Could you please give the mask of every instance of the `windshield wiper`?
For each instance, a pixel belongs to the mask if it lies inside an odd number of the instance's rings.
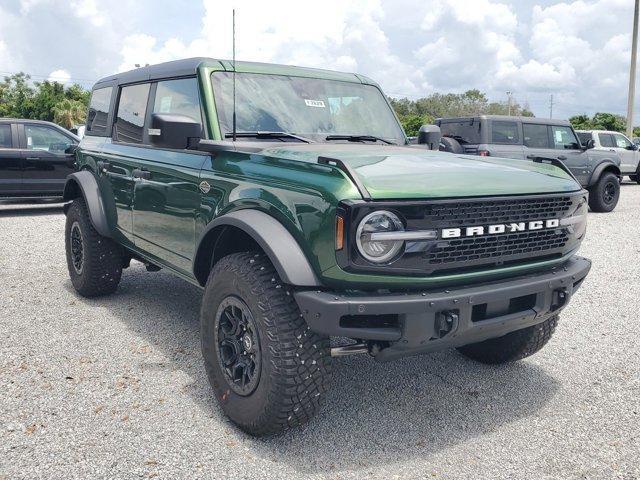
[[[276,139],[287,138],[292,138],[305,143],[314,143],[313,141],[307,138],[296,135],[292,133],[285,132],[265,131],[246,132],[236,132],[235,134],[236,137],[245,138],[272,138]],[[225,134],[225,138],[232,138],[234,134],[230,132]]]
[[[390,141],[383,138],[369,135],[329,135],[324,138],[328,141],[335,140],[346,140],[351,142],[355,142],[372,141],[372,142],[379,141],[386,143],[386,144],[397,145],[395,142]]]

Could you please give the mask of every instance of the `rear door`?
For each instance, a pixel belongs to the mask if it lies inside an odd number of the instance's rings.
[[[144,142],[145,146],[139,149],[139,160],[135,183],[133,217],[135,244],[141,249],[186,274],[190,274],[195,250],[195,227],[196,215],[201,205],[201,193],[199,189],[200,173],[203,163],[211,158],[208,154],[191,150],[179,150],[159,148],[149,145],[148,131],[153,113],[174,114],[187,116],[202,123],[197,80],[193,78],[183,78],[156,82],[151,89]]]
[[[621,173],[635,173],[637,168],[639,152],[635,148],[632,142],[625,136],[619,133],[611,134],[613,141],[613,148],[618,154],[621,160]]]
[[[23,189],[28,193],[36,195],[62,195],[67,176],[75,171],[75,147],[78,143],[72,136],[64,134],[61,129],[45,124],[25,123],[18,126],[23,154]]]
[[[521,124],[516,121],[492,120],[490,123],[490,141],[491,155],[507,158],[522,159],[524,158],[523,150]]]
[[[524,154],[527,159],[531,160],[537,157],[550,158],[557,158],[558,154],[553,145],[550,137],[549,126],[545,124],[523,123],[523,132]]]
[[[10,196],[19,194],[22,187],[22,166],[21,153],[18,147],[18,138],[16,125],[12,123],[4,122],[0,124],[0,196]]]

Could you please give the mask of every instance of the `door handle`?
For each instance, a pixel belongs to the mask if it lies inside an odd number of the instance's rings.
[[[133,169],[132,174],[133,178],[148,180],[151,178],[151,172],[147,171],[148,170],[137,169]]]
[[[26,157],[26,160],[33,161],[39,160],[42,158],[38,157]]]
[[[96,164],[98,168],[98,170],[106,174],[108,171],[110,167],[110,163],[105,161],[97,161]]]
[[[560,160],[563,161],[567,159],[567,157],[563,155],[561,155],[557,157],[559,161]]]

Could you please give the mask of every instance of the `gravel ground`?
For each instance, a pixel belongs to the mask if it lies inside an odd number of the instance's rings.
[[[637,313],[640,290],[640,185],[625,184],[615,213],[589,215],[588,237],[580,253],[594,260],[592,272],[564,314],[551,344],[535,356],[514,365],[493,367],[476,364],[450,351],[380,365],[364,355],[337,359],[333,388],[321,413],[307,426],[275,439],[257,440],[240,433],[224,417],[213,399],[201,361],[198,334],[199,290],[165,273],[147,273],[139,263],[126,271],[117,295],[91,301],[76,296],[68,279],[63,249],[63,217],[60,207],[0,205],[0,478],[362,478],[514,478],[521,479],[566,478],[640,479],[640,324]]]

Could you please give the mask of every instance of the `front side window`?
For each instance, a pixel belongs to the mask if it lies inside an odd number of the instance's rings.
[[[564,126],[552,126],[552,136],[554,144],[554,149],[580,149],[580,145],[573,131],[570,127]]]
[[[35,151],[43,151],[60,154],[65,152],[73,143],[70,138],[53,128],[39,125],[25,125],[25,131],[27,142],[27,149]]]
[[[519,144],[520,142],[518,129],[518,125],[516,122],[504,121],[492,121],[492,139],[491,143],[504,144]]]
[[[237,73],[236,78],[236,115],[238,132],[286,132],[310,138],[316,141],[324,141],[328,135],[375,136],[396,143],[405,143],[405,136],[392,111],[380,90],[374,86],[350,82],[280,75]],[[222,135],[227,137],[232,131],[233,103],[233,75],[229,72],[213,72],[212,78],[216,107]]]
[[[529,124],[525,123],[523,125],[524,145],[530,148],[550,148],[547,125]]]
[[[89,135],[101,136],[107,134],[107,123],[110,106],[113,87],[106,87],[104,88],[97,89],[92,92],[87,118],[86,133]]]
[[[184,115],[197,122],[201,122],[201,113],[197,82],[195,78],[174,80],[158,82],[155,96],[153,113],[160,113]]]
[[[628,149],[632,145],[630,141],[624,136],[620,134],[613,134],[614,140],[617,148],[621,148]]]
[[[600,133],[598,135],[600,143],[601,146],[611,148],[615,147],[615,144],[613,138],[611,134]]]
[[[148,97],[150,84],[141,84],[123,87],[121,91],[117,112],[116,127],[116,140],[120,142],[133,143],[142,143]]]
[[[2,124],[4,125],[0,125],[0,148],[3,148],[7,149],[12,148],[11,126],[7,124]]]

